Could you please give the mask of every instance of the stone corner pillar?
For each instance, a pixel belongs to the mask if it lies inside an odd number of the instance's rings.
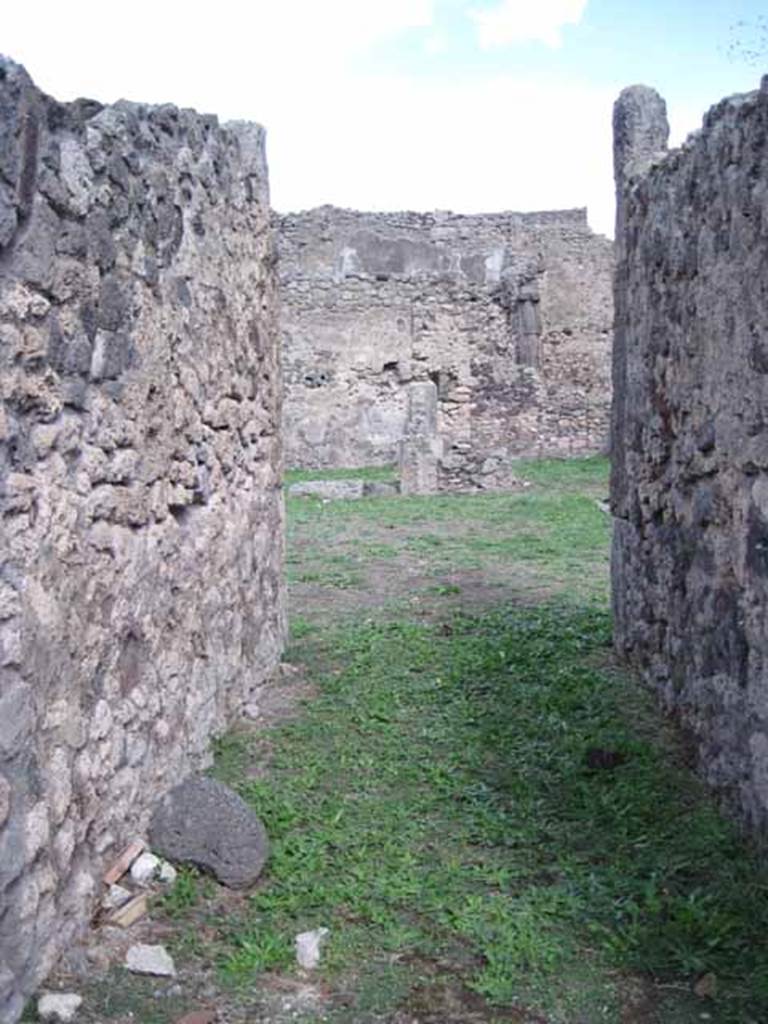
[[[408,407],[405,434],[399,445],[399,467],[401,494],[428,494],[438,492],[438,467],[443,446],[437,435],[437,387],[432,381],[412,383],[408,388]]]
[[[612,356],[612,400],[610,430],[611,470],[611,508],[615,518],[611,562],[614,645],[621,655],[627,655],[631,597],[628,589],[626,565],[629,551],[636,540],[629,518],[631,500],[627,456],[629,361],[629,261],[627,228],[629,194],[632,183],[646,174],[652,164],[663,156],[667,149],[669,130],[665,101],[654,89],[643,85],[633,85],[622,90],[613,107],[613,152],[616,199],[614,297],[614,334]]]
[[[626,226],[628,191],[631,183],[646,173],[652,163],[662,157],[667,149],[669,130],[665,101],[656,90],[644,85],[633,85],[622,90],[613,107],[613,154],[616,197],[614,296],[614,332],[612,366],[611,459],[611,504],[615,516],[627,518],[627,491],[625,437],[626,428],[628,307],[627,284],[628,280]]]
[[[624,222],[624,192],[630,181],[644,174],[653,162],[665,154],[668,146],[669,128],[665,101],[657,91],[646,85],[633,85],[622,90],[613,107],[613,157],[616,192],[616,244],[621,247]]]

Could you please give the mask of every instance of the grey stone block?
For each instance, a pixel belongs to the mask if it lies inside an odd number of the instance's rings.
[[[365,497],[393,497],[400,494],[400,485],[399,481],[365,481],[363,492]]]
[[[212,874],[224,885],[234,888],[248,887],[258,879],[268,855],[268,840],[264,826],[252,810],[232,789],[215,780],[203,776],[190,778],[164,796],[155,809],[150,823],[149,840],[152,850],[173,862],[192,865]]]
[[[310,496],[323,498],[331,500],[356,500],[363,497],[364,489],[364,482],[360,479],[344,479],[338,480],[329,479],[293,483],[289,486],[288,493],[292,496]]]

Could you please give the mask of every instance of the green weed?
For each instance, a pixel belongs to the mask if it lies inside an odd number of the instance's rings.
[[[620,1001],[619,971],[634,971],[685,987],[708,970],[721,980],[718,1021],[740,1023],[768,1010],[765,989],[761,990],[762,938],[768,925],[767,878],[688,775],[671,766],[663,740],[653,740],[655,715],[632,680],[593,667],[609,645],[609,622],[600,609],[548,608],[511,608],[453,621],[451,632],[403,621],[350,627],[315,638],[312,657],[330,666],[305,717],[279,730],[270,778],[241,782],[239,789],[265,819],[274,844],[268,878],[251,899],[248,922],[232,935],[222,961],[226,973],[243,981],[262,969],[288,965],[288,940],[298,931],[322,925],[332,928],[324,972],[331,981],[361,959],[384,963],[387,957],[463,959],[465,983],[499,1006],[533,1005],[556,1021],[590,1012],[595,1020],[618,1020]],[[592,746],[621,751],[623,759],[613,771],[590,771],[584,756]]]
[[[457,595],[461,593],[461,588],[458,584],[442,583],[428,589],[429,591],[438,595],[442,596]]]
[[[197,906],[204,898],[210,895],[212,884],[210,880],[203,877],[196,869],[182,866],[178,869],[177,878],[169,889],[158,900],[160,909],[169,917],[179,917],[192,908]]]
[[[294,615],[290,621],[290,637],[292,641],[298,641],[309,636],[315,631],[317,627],[305,617],[300,615]]]

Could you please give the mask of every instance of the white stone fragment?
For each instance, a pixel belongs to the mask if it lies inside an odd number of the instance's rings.
[[[177,876],[177,872],[173,865],[167,861],[162,860],[160,863],[159,874],[159,881],[164,884],[169,885],[173,884],[176,880]]]
[[[298,964],[303,968],[309,970],[315,969],[319,964],[321,946],[329,933],[329,928],[322,927],[315,930],[298,934],[295,939],[296,957]]]
[[[38,1015],[41,1020],[55,1022],[59,1024],[68,1024],[76,1019],[77,1012],[83,1001],[80,995],[72,993],[44,993],[38,1001],[37,1008]]]
[[[109,885],[108,890],[102,900],[102,908],[106,910],[113,910],[125,904],[133,895],[131,891],[123,886],[117,884]]]
[[[164,947],[159,945],[135,944],[128,949],[125,961],[126,968],[133,973],[165,977],[175,977],[176,973],[174,962]]]
[[[130,875],[133,881],[140,885],[146,885],[159,875],[161,864],[160,858],[149,852],[144,852],[133,862],[130,868]]]

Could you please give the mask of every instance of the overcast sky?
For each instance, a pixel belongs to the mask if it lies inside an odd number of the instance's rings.
[[[36,0],[5,5],[0,26],[0,51],[25,65],[39,86],[61,100],[86,95],[107,102],[120,98],[191,106],[221,117],[255,119],[266,125],[273,205],[280,210],[297,210],[328,203],[362,209],[452,209],[460,212],[588,207],[591,225],[600,232],[612,234],[613,210],[610,121],[612,103],[621,87],[641,80],[658,88],[668,101],[675,142],[697,127],[706,108],[724,95],[755,88],[768,63],[764,0],[259,0],[204,3],[139,0],[118,4],[97,0]]]

